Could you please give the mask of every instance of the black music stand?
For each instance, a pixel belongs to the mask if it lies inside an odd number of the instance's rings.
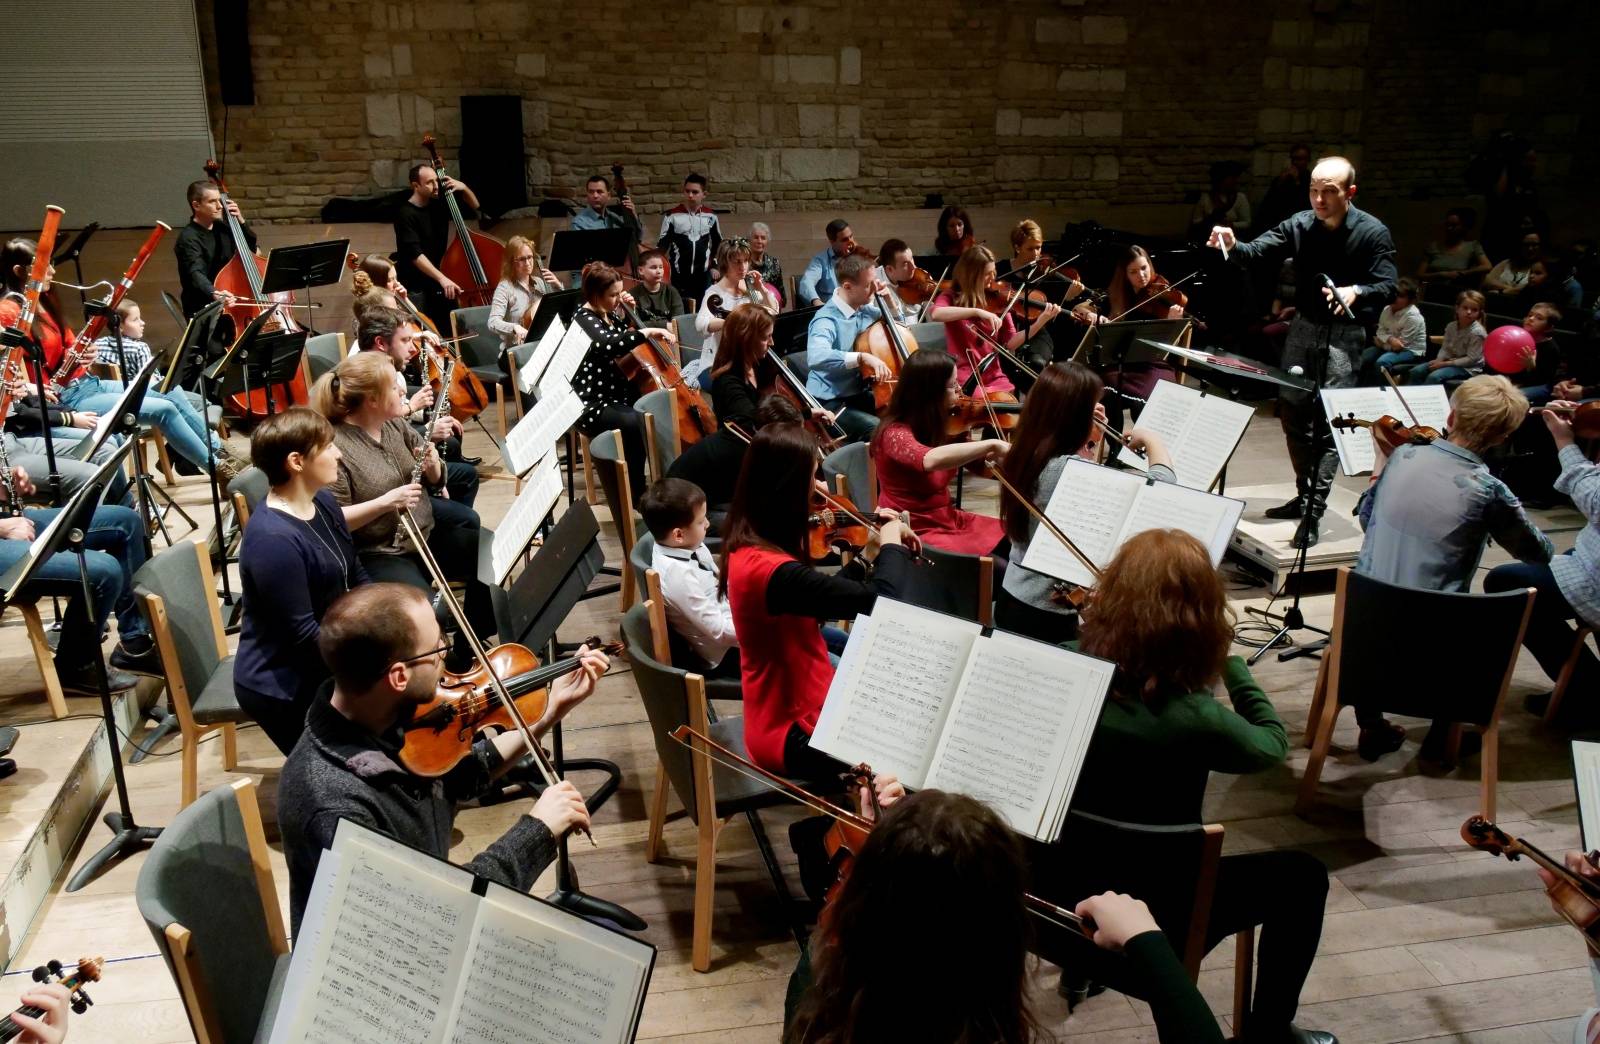
[[[131,440],[122,445],[75,494],[30,546],[27,553],[0,578],[4,601],[10,603],[44,563],[61,551],[77,555],[82,609],[89,632],[94,633],[93,589],[88,577],[85,539],[92,516],[112,475],[133,444]],[[105,732],[110,746],[114,781],[119,807],[103,817],[114,836],[110,842],[89,858],[68,883],[65,891],[76,891],[97,877],[107,864],[141,849],[159,836],[162,828],[138,825],[133,816],[121,755],[120,736],[103,656],[97,648],[92,658],[100,693]]]
[[[55,253],[51,260],[51,265],[59,267],[69,260],[74,264],[75,281],[80,285],[85,282],[81,265],[81,257],[86,244],[101,227],[98,222],[92,222],[80,231],[69,244]],[[80,300],[86,307],[86,316],[88,302],[87,291],[79,290]]]
[[[299,371],[307,336],[306,331],[265,333],[263,328],[278,305],[264,309],[252,320],[223,357],[205,371],[207,381],[217,384],[216,397],[219,403],[227,395],[242,394],[248,398],[253,391],[263,391],[268,414],[278,412],[278,405],[273,394],[274,387],[282,391],[285,406],[292,400],[288,386]]]
[[[305,297],[306,321],[304,325],[309,330],[313,328],[311,289],[340,282],[344,276],[350,240],[342,239],[275,248],[270,252],[261,290],[264,297],[287,291],[304,291]],[[292,310],[297,305],[285,304],[286,309]]]
[[[559,317],[565,325],[570,323],[577,309],[583,302],[581,287],[573,287],[544,295],[539,302],[530,325],[525,342],[537,343],[547,330],[555,318]]]
[[[635,238],[632,229],[625,227],[579,230],[566,229],[555,233],[547,265],[554,272],[579,271],[588,263],[598,261],[616,268],[627,261]]]
[[[556,630],[578,604],[593,594],[587,589],[604,564],[598,523],[586,502],[573,505],[546,534],[544,543],[530,564],[505,588],[488,581],[500,642],[513,642],[544,651],[546,664],[557,658]],[[591,919],[613,923],[631,931],[645,930],[647,923],[621,906],[581,892],[570,862],[567,839],[563,836],[558,847],[557,884],[548,901]],[[549,732],[554,764],[561,776],[570,771],[600,771],[607,777],[585,801],[591,815],[618,790],[623,773],[613,761],[596,758],[563,759],[562,730],[559,722]],[[517,788],[479,801],[485,805],[520,797],[523,784],[513,784]]]
[[[779,313],[774,320],[773,343],[772,353],[781,358],[786,357],[796,351],[804,350],[806,337],[811,320],[820,309],[820,306],[809,306]]]

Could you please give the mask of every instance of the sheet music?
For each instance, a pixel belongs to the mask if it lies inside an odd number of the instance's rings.
[[[294,961],[307,960],[309,969],[300,976],[310,987],[283,1007],[295,1020],[285,1040],[313,1044],[434,1044],[441,1041],[468,941],[476,897],[470,891],[453,889],[439,877],[353,837],[341,849],[337,875],[314,947],[296,948]]]
[[[534,1040],[545,1044],[603,1044],[630,1040],[635,1016],[635,1001],[649,966],[649,949],[573,917],[542,917],[549,907],[494,884],[480,904],[455,1008],[457,1015],[446,1039],[453,1044],[515,1044]],[[624,948],[636,948],[644,952],[629,955]]]
[[[514,567],[537,529],[553,508],[561,493],[562,485],[557,456],[553,448],[530,472],[521,491],[494,532],[491,553],[495,582],[502,583]]]
[[[1244,507],[1243,501],[1190,489],[1170,483],[1155,482],[1142,486],[1118,541],[1118,546],[1139,532],[1160,528],[1179,529],[1195,537],[1208,548],[1213,566],[1218,565],[1230,542]]]
[[[1590,851],[1600,846],[1600,742],[1572,740],[1572,749],[1575,787],[1579,814],[1583,850]]]
[[[285,978],[282,997],[302,997],[313,986],[316,970],[311,956],[321,944],[333,893],[340,883],[342,857],[331,850],[324,850],[320,857],[312,886],[302,916],[300,933],[291,940],[293,949],[290,966]],[[287,1044],[296,1012],[281,1005],[276,1014],[269,1044]],[[300,955],[303,949],[307,955],[303,960]]]
[[[1371,421],[1385,415],[1392,416],[1408,425],[1412,423],[1406,405],[1414,412],[1419,423],[1442,431],[1446,429],[1449,412],[1448,395],[1443,385],[1403,386],[1404,404],[1397,389],[1389,386],[1329,389],[1321,390],[1324,415],[1330,420],[1352,414],[1358,419]],[[1343,474],[1352,476],[1371,472],[1375,459],[1370,428],[1359,427],[1347,429],[1332,429]]]
[[[506,463],[515,474],[521,476],[552,451],[556,442],[578,419],[584,411],[583,401],[565,381],[555,382],[550,379],[553,375],[548,374],[540,388],[540,397],[508,434],[506,440]]]
[[[925,781],[927,786],[965,794],[987,803],[1016,830],[1047,842],[1053,840],[1058,812],[1068,805],[1115,666],[1110,663],[996,630],[974,646]]]
[[[1215,394],[1203,394],[1200,390],[1168,380],[1159,380],[1138,419],[1137,425],[1162,437],[1170,454],[1178,484],[1207,492],[1215,485],[1218,476],[1239,445],[1254,414],[1252,407]],[[1147,462],[1136,454],[1124,451],[1118,459],[1139,471],[1147,470]]]
[[[1096,465],[1077,458],[1069,460],[1044,512],[1097,567],[1103,568],[1110,560],[1120,542],[1121,531],[1140,489],[1147,483],[1143,476]],[[1042,524],[1035,531],[1022,562],[1026,568],[1085,586],[1093,582],[1092,573]]]
[[[876,772],[897,775],[907,786],[920,787],[972,645],[982,631],[978,624],[885,598],[878,598],[871,618],[857,621],[819,717],[810,745],[849,764],[867,762]]]
[[[576,320],[568,326],[555,354],[544,375],[540,379],[541,384],[552,378],[559,383],[570,383],[593,341]]]
[[[532,393],[555,357],[557,351],[566,334],[566,328],[558,317],[554,317],[528,360],[518,371],[518,382],[521,392],[525,394]]]

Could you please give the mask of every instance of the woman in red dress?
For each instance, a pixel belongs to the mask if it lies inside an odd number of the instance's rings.
[[[950,355],[936,349],[924,349],[911,355],[902,367],[894,395],[870,444],[878,476],[880,509],[910,512],[912,528],[925,543],[941,550],[973,555],[991,554],[1004,538],[1001,520],[955,508],[948,488],[957,468],[979,460],[999,461],[1008,445],[997,438],[972,441],[946,436],[946,420],[961,394],[956,365]]]
[[[986,291],[995,279],[995,257],[986,247],[976,246],[964,252],[954,266],[951,289],[937,296],[927,318],[945,323],[949,353],[955,361],[957,377],[964,391],[972,392],[977,382],[973,380],[972,368],[975,361],[980,369],[984,388],[990,391],[1015,391],[1014,386],[1001,370],[992,345],[980,337],[980,332],[1003,344],[1008,351],[1016,352],[1025,341],[1036,338],[1061,311],[1057,304],[1047,304],[1028,329],[1017,329],[1010,314],[998,316],[986,307]]]

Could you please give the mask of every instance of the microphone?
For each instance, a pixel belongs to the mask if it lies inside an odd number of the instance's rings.
[[[1289,368],[1288,373],[1294,376],[1303,376],[1305,371],[1303,367],[1299,365],[1294,365]]]
[[[1322,273],[1321,280],[1324,288],[1332,293],[1332,299],[1329,306],[1334,315],[1342,315],[1348,317],[1352,317],[1350,312],[1338,294],[1336,285],[1329,275]]]

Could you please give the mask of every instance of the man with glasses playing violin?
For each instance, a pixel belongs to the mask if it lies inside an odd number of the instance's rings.
[[[474,742],[470,755],[438,779],[415,776],[400,764],[405,729],[419,706],[433,699],[440,683],[442,659],[449,648],[430,603],[420,590],[404,584],[376,583],[355,588],[328,608],[317,644],[334,678],[310,707],[305,731],[284,765],[278,791],[279,820],[290,875],[291,929],[296,938],[321,852],[332,846],[339,820],[349,819],[441,859],[448,858],[456,803],[483,793],[526,753],[522,735],[514,731]],[[511,888],[525,892],[555,857],[557,840],[571,830],[588,828],[590,820],[581,793],[566,781],[547,787],[528,812],[494,843],[465,864],[465,868]],[[580,647],[578,668],[550,685],[547,713],[531,728],[539,736],[590,694],[610,663],[604,652]]]

